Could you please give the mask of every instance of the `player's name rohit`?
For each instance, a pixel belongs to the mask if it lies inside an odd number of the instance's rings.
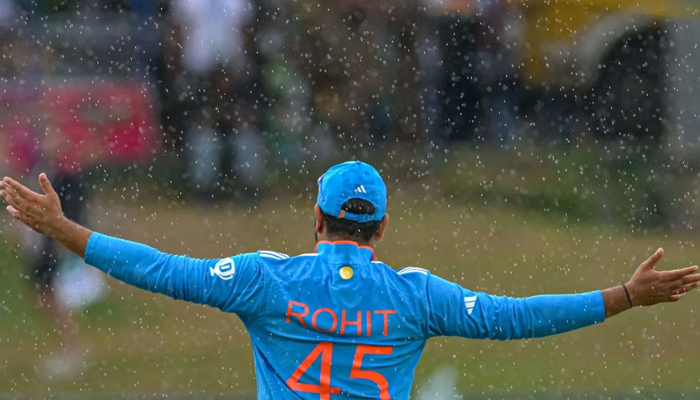
[[[329,308],[320,308],[313,311],[304,303],[289,300],[286,316],[286,323],[297,323],[308,329],[313,329],[320,332],[327,333],[333,332],[340,335],[370,336],[375,335],[379,335],[388,336],[390,315],[396,314],[396,310],[361,310],[353,311],[341,310],[338,312]]]

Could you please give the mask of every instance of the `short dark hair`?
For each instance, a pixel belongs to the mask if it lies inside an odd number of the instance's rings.
[[[338,217],[322,212],[328,235],[334,239],[355,241],[359,243],[369,243],[381,226],[382,221],[371,221],[362,223]],[[361,199],[349,199],[341,206],[341,210],[356,214],[374,214],[375,208],[371,202]]]

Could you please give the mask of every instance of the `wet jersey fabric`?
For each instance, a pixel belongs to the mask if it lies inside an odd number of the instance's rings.
[[[88,243],[85,258],[88,263],[129,284],[178,299],[209,305],[238,315],[247,327],[253,345],[259,399],[291,400],[386,399],[404,400],[409,398],[415,368],[427,340],[436,336],[458,336],[475,339],[505,340],[541,337],[564,332],[602,322],[606,316],[601,291],[569,295],[554,295],[514,298],[474,292],[440,278],[421,268],[409,267],[397,271],[374,259],[372,248],[359,246],[353,242],[319,242],[315,252],[292,257],[272,251],[262,251],[220,259],[198,259],[167,254],[144,245],[94,233]]]

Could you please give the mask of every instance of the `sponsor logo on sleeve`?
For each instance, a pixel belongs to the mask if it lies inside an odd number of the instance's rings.
[[[214,267],[210,269],[211,276],[217,275],[220,278],[224,280],[231,280],[235,273],[235,266],[234,261],[230,258],[226,258],[219,261]]]
[[[469,315],[472,314],[474,308],[476,304],[477,298],[477,296],[467,296],[469,297],[464,297],[464,301],[466,309]]]

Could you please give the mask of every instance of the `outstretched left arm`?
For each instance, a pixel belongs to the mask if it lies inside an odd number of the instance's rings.
[[[429,316],[430,335],[464,336],[470,338],[505,340],[541,337],[566,332],[602,322],[606,319],[637,306],[649,306],[665,302],[676,302],[700,284],[700,274],[693,274],[698,270],[697,266],[667,271],[656,271],[655,267],[663,256],[663,250],[659,249],[639,266],[630,280],[625,284],[600,291],[578,294],[544,295],[522,298],[516,298],[477,293],[463,288],[459,285],[431,275],[428,282]]]
[[[429,312],[428,320],[429,336],[458,336],[475,339],[506,340],[524,339],[542,337],[566,332],[603,322],[606,317],[603,294],[599,291],[579,294],[543,295],[524,298],[516,298],[504,296],[496,296],[481,292],[474,292],[431,274],[428,284]]]

